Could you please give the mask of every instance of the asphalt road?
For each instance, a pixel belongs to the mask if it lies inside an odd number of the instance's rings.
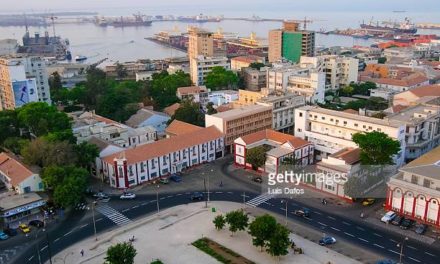
[[[330,214],[303,204],[297,200],[289,200],[288,207],[288,218],[333,236],[338,240],[346,241],[360,246],[391,259],[398,261],[400,250],[397,246],[404,238],[391,232],[368,227],[354,221],[348,220],[337,215]],[[50,250],[53,255],[75,243],[94,235],[93,223],[89,217],[75,223],[69,222],[49,233]],[[113,197],[107,205],[114,208],[129,219],[133,220],[157,212],[156,195],[138,195],[137,199],[132,201],[119,201],[117,197]],[[440,252],[430,246],[409,240],[404,247],[404,263],[439,264]],[[46,237],[40,234],[38,246],[39,257],[37,253],[37,244],[15,259],[13,263],[38,263],[47,261],[49,257],[49,250]],[[191,192],[162,194],[159,198],[160,209],[168,208],[190,202]],[[214,201],[224,201],[243,202],[243,191],[228,189],[211,191],[210,199]],[[285,205],[281,203],[281,199],[273,198],[258,206],[281,215],[285,215]],[[116,227],[115,223],[103,215],[97,212],[96,217],[96,225],[99,239],[100,233]],[[296,209],[302,208],[304,205],[312,210],[310,219],[297,217],[290,212]],[[247,192],[246,201],[259,196],[258,192]],[[68,260],[71,255],[67,254],[64,258]],[[66,225],[75,225],[69,227]]]

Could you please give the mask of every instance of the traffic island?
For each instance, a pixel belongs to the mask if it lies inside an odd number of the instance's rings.
[[[249,260],[235,252],[213,241],[208,238],[200,238],[191,244],[207,254],[211,256],[220,262],[226,264],[230,263],[241,264],[255,264],[255,262]]]

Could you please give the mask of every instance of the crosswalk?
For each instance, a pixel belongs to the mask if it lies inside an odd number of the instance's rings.
[[[107,205],[101,205],[103,204],[96,206],[96,210],[108,218],[112,221],[119,226],[122,226],[132,222],[131,220],[124,215],[113,208]]]
[[[254,207],[256,207],[263,203],[264,203],[269,200],[275,197],[275,195],[273,194],[266,193],[261,195],[260,195],[252,199],[245,203],[248,205]]]

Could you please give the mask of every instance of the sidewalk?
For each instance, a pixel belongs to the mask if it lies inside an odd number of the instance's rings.
[[[203,203],[194,203],[175,207],[166,210],[157,215],[142,219],[126,226],[99,235],[98,243],[92,238],[80,242],[54,256],[53,263],[83,263],[94,264],[103,263],[106,251],[109,246],[117,243],[126,241],[134,235],[136,239],[134,245],[137,250],[137,255],[134,263],[147,263],[152,260],[159,259],[164,263],[195,264],[195,263],[212,264],[219,263],[214,259],[190,244],[199,238],[207,237],[219,243],[249,259],[257,263],[271,264],[280,263],[313,264],[356,264],[360,263],[326,247],[320,246],[296,234],[292,234],[291,237],[299,247],[304,249],[305,254],[295,255],[291,252],[286,256],[281,258],[281,262],[252,245],[251,238],[246,232],[238,232],[232,237],[227,229],[219,231],[215,230],[212,220],[216,215],[241,208],[242,204],[227,202],[214,202],[209,205],[217,209],[216,214],[205,208]],[[250,210],[252,215],[265,213],[263,209]],[[82,258],[80,252],[83,249],[85,253]]]

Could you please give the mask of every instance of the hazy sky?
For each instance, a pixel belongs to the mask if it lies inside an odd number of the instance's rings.
[[[253,9],[252,6],[260,8],[265,7],[273,9],[277,5],[283,5],[278,8],[300,9],[306,11],[321,11],[325,10],[338,11],[348,10],[353,11],[381,11],[404,10],[411,12],[421,12],[425,11],[433,12],[440,11],[440,7],[439,0],[220,0],[222,1],[214,0],[19,0],[15,1],[9,0],[0,0],[0,12],[45,11],[49,10],[54,11],[81,10],[98,11],[108,9],[116,8],[139,7],[155,9],[159,8],[163,9],[167,7],[174,11],[176,6],[194,7],[194,13],[200,10],[215,9],[227,10],[234,9]]]

